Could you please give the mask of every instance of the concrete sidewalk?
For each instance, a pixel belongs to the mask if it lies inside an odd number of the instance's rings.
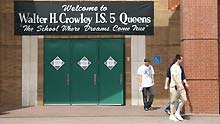
[[[135,106],[37,106],[39,107],[17,108],[0,108],[0,124],[144,124],[148,123],[159,124],[182,123],[193,124],[205,124],[209,123],[214,124],[220,124],[220,115],[189,115],[185,116],[185,120],[182,122],[173,122],[168,119],[168,115],[165,114],[162,107],[154,107],[152,111],[146,111],[148,112],[143,111],[143,107]]]

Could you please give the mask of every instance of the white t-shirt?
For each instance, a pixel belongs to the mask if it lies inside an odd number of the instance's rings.
[[[171,80],[170,87],[174,87],[176,85],[177,86],[181,85],[182,81],[181,75],[182,71],[180,67],[180,65],[174,64],[173,64],[170,69],[171,75]],[[176,82],[175,83],[173,78],[175,78]]]
[[[142,77],[142,87],[149,87],[153,86],[152,80],[151,76],[155,74],[153,67],[154,66],[148,65],[150,66],[143,65],[139,67],[138,70],[138,75],[141,75]]]

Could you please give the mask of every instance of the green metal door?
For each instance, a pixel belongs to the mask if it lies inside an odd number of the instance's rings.
[[[44,58],[44,104],[89,104],[112,105],[124,105],[124,43],[123,39],[45,39]]]
[[[69,57],[70,59],[69,43],[70,42],[65,40],[59,39],[45,39],[44,44],[44,104],[70,104],[70,94],[69,89],[70,91],[68,79],[70,66]]]
[[[123,39],[100,39],[99,44],[100,42],[100,48],[99,53],[100,57],[99,72],[99,76],[100,82],[99,80],[100,92],[99,90],[100,98],[99,104],[108,105],[123,105],[124,103],[124,43]]]
[[[71,40],[71,79],[72,83],[71,88],[71,103],[74,104],[97,104],[98,100],[97,78],[98,64],[98,46],[96,40],[90,39],[75,39]]]

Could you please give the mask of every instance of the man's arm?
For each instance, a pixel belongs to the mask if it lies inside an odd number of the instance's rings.
[[[164,89],[167,90],[168,89],[169,77],[166,77],[165,82],[165,84]]]
[[[155,82],[154,81],[154,76],[155,72],[153,66],[151,66],[152,70],[152,74],[151,77],[153,86]]]
[[[167,73],[166,76],[164,89],[167,90],[169,88],[169,84],[171,79],[169,78],[171,78],[171,74],[170,70],[171,66],[167,69]]]
[[[185,83],[186,88],[189,88],[189,86],[187,82],[184,70],[185,69],[181,66],[180,65],[182,72],[182,76],[181,74],[184,85]]]
[[[141,85],[142,83],[142,77],[139,73],[138,75],[138,84]]]
[[[185,78],[183,81],[187,89],[188,87],[189,89],[189,86]]]
[[[139,92],[141,92],[143,88],[142,85],[142,77],[139,73],[138,75],[138,82]]]
[[[153,85],[154,83],[154,74],[151,75],[152,83]]]

